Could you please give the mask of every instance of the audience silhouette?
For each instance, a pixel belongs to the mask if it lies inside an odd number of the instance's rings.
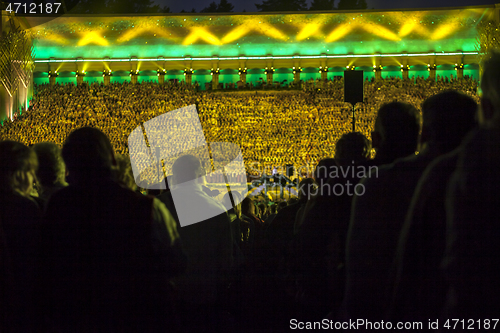
[[[362,319],[377,322],[422,322],[425,330],[429,319],[474,318],[474,329],[492,328],[500,307],[498,221],[500,203],[500,179],[496,168],[500,161],[500,53],[495,53],[485,62],[480,109],[475,91],[477,83],[469,78],[449,81],[384,79],[364,82],[366,102],[356,106],[358,132],[350,133],[350,114],[342,101],[342,80],[304,82],[304,91],[257,95],[239,92],[205,93],[183,84],[137,84],[39,86],[32,107],[1,128],[0,155],[0,332],[221,332],[288,331],[293,320],[318,323],[324,318],[341,321]],[[229,141],[241,146],[248,178],[259,179],[270,169],[276,179],[285,164],[295,164],[294,188],[278,193],[279,182],[264,185],[245,197],[212,174],[207,176],[200,158],[183,152],[164,167],[166,190],[145,189],[144,178],[133,176],[125,136],[146,120],[184,105],[196,103],[207,141]],[[187,130],[176,148],[185,152],[192,138]],[[228,167],[225,178],[231,185],[242,178]],[[228,161],[224,157],[214,162],[215,170]],[[162,125],[184,129],[182,122]],[[140,155],[135,162],[143,163],[148,157]],[[465,330],[470,322],[454,329]]]

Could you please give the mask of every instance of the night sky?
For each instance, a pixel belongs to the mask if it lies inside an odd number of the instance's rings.
[[[456,7],[459,6],[474,6],[490,4],[495,4],[500,0],[403,0],[367,0],[368,8],[383,9],[414,8]],[[156,0],[155,2],[163,6],[165,5],[169,7],[172,12],[179,12],[183,9],[190,12],[193,7],[198,12],[214,0],[187,0],[180,1],[176,0]],[[261,3],[263,0],[230,0],[228,1],[234,5],[234,12],[240,12],[245,9],[248,12],[253,12],[258,11],[253,3]],[[307,0],[309,5],[313,0]],[[335,5],[338,5],[338,0],[335,0]],[[221,0],[215,0],[217,4]]]

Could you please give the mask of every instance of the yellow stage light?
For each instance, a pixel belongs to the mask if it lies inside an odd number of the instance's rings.
[[[305,25],[299,33],[296,38],[297,42],[305,39],[311,36],[316,36],[317,38],[319,34],[317,33],[320,28],[320,24],[315,23],[312,23]]]
[[[244,25],[238,27],[234,29],[225,36],[222,38],[221,42],[224,44],[232,42],[239,39],[251,31],[250,27],[246,25]]]
[[[132,29],[129,30],[117,39],[118,44],[119,43],[126,42],[130,40],[135,37],[148,32],[154,32],[154,36],[158,35],[165,38],[169,39],[173,39],[178,38],[173,32],[166,29],[160,28],[156,26],[153,26],[149,27],[144,27]]]
[[[191,32],[184,40],[182,44],[187,45],[192,44],[200,39],[201,39],[206,42],[213,45],[220,45],[221,43],[219,39],[214,35],[207,31],[205,28],[201,27],[194,27],[196,28],[191,28]]]
[[[96,31],[92,31],[92,32],[86,34],[79,40],[77,44],[78,46],[82,46],[94,43],[95,44],[105,46],[109,45],[109,41],[104,38]]]
[[[461,19],[467,18],[469,13],[466,11],[462,11],[459,15],[451,17],[448,19],[443,23],[431,34],[430,39],[435,40],[439,40],[444,38],[460,29],[460,23]]]
[[[455,23],[450,23],[448,24],[444,24],[442,25],[438,28],[431,34],[430,39],[435,40],[439,40],[444,38],[453,32],[457,30],[459,24]]]
[[[395,41],[398,41],[402,39],[399,37],[394,33],[388,29],[380,25],[370,22],[366,22],[368,23],[363,23],[359,25],[361,27],[368,32],[374,35],[376,35],[383,38]]]
[[[70,44],[70,41],[66,38],[58,34],[54,33],[51,33],[44,37],[44,38],[51,41],[55,42],[62,45],[66,45]]]
[[[353,29],[353,25],[346,24],[342,24],[336,28],[327,36],[325,40],[327,43],[335,41],[339,39],[340,39],[346,35]]]
[[[272,25],[264,22],[263,22],[259,24],[254,24],[254,30],[264,35],[266,35],[273,38],[283,40],[287,40],[288,36],[277,29]]]

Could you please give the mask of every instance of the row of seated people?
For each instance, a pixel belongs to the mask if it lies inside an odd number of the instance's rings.
[[[477,329],[492,329],[500,306],[498,282],[499,249],[497,221],[499,214],[498,144],[500,140],[500,53],[485,64],[481,109],[473,98],[457,91],[444,91],[426,99],[422,106],[422,128],[418,109],[409,103],[389,102],[378,108],[370,142],[363,133],[344,133],[336,143],[334,154],[318,162],[313,177],[300,182],[297,202],[270,204],[265,195],[244,198],[236,192],[225,195],[220,202],[203,190],[205,170],[200,159],[192,155],[183,155],[172,164],[172,187],[154,197],[136,192],[129,159],[116,156],[109,137],[98,128],[78,127],[65,138],[61,152],[55,143],[40,143],[31,148],[17,141],[0,141],[0,224],[2,306],[2,329],[6,332],[54,331],[65,332],[124,332],[168,330],[188,332],[257,331],[281,332],[293,327],[298,321],[316,326],[323,319],[344,322],[353,321],[422,323],[427,328],[429,319],[468,318]],[[33,184],[37,179],[41,185],[38,198],[33,197]],[[454,329],[464,330],[471,325],[467,321]],[[375,159],[369,159],[372,146],[376,151]],[[368,325],[356,329],[372,331]]]
[[[327,86],[319,91],[308,89],[302,92],[287,92],[272,94],[230,93],[223,94],[199,92],[186,85],[169,83],[162,85],[154,83],[101,85],[94,83],[90,85],[44,85],[36,86],[36,93],[29,109],[12,122],[5,120],[0,130],[1,137],[30,145],[41,141],[51,141],[60,146],[71,131],[82,126],[94,126],[100,128],[111,140],[116,152],[127,155],[137,147],[128,147],[128,138],[131,132],[153,118],[184,106],[196,104],[199,111],[200,122],[207,142],[233,142],[240,146],[248,168],[254,162],[283,166],[287,164],[298,166],[309,163],[314,165],[321,159],[333,155],[335,144],[342,135],[352,130],[352,115],[349,107],[343,103],[343,80],[328,81]],[[420,104],[428,97],[446,89],[453,89],[461,91],[479,101],[476,92],[477,82],[470,79],[447,81],[440,79],[435,82],[421,79],[406,82],[398,79],[365,82],[364,90],[365,102],[356,105],[356,130],[369,137],[374,124],[377,111],[384,102],[395,100],[410,103],[420,110]],[[175,127],[184,133],[172,149],[183,150],[192,143],[191,129],[184,128],[185,124],[179,123]]]

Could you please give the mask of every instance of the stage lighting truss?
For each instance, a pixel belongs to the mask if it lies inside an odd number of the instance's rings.
[[[53,72],[51,71],[49,71],[48,76],[51,77],[55,77],[59,76],[59,74],[57,70]]]
[[[383,66],[381,65],[378,66],[374,65],[373,68],[373,72],[381,72],[383,70]]]
[[[267,66],[265,69],[265,73],[266,75],[272,73],[274,73],[275,70],[274,67],[271,67],[270,70]]]
[[[245,67],[246,68],[241,69],[243,68],[239,68],[238,74],[240,75],[245,74],[247,74],[247,68]]]
[[[139,70],[137,69],[135,70],[131,70],[129,76],[134,76],[132,75],[137,76],[139,75]]]
[[[410,70],[410,66],[408,65],[401,65],[401,72],[409,71]]]
[[[103,75],[103,77],[106,76],[112,76],[112,71],[110,70],[104,70],[103,73],[102,77]]]
[[[216,69],[212,68],[211,70],[211,74],[212,76],[216,74],[218,74],[216,75],[220,74],[220,69],[218,68]]]
[[[357,66],[352,65],[348,65],[347,64],[346,69],[351,70],[353,70],[354,71],[356,67]]]
[[[437,68],[436,64],[431,65],[431,64],[426,65],[428,66],[428,71],[434,70],[438,69]]]
[[[326,67],[320,66],[319,69],[319,73],[326,72],[328,72],[328,67]]]
[[[157,76],[163,75],[162,76],[166,75],[167,71],[164,69],[158,69],[157,72]]]
[[[464,64],[457,64],[456,62],[455,66],[455,70],[463,69],[462,70],[464,69]]]
[[[82,70],[83,71],[76,71],[76,73],[75,77],[84,76],[86,75],[86,72]]]
[[[296,74],[298,71],[298,73],[302,72],[302,68],[300,67],[293,67],[293,74]]]
[[[191,67],[190,69],[186,69],[185,68],[184,73],[185,77],[187,75],[192,75],[194,71],[193,70]]]

